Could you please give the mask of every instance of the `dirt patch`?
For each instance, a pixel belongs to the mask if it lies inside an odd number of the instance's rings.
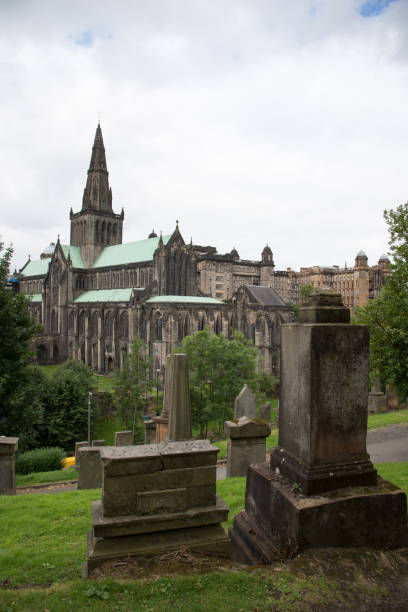
[[[16,488],[16,494],[19,495],[28,494],[51,493],[60,493],[60,492],[77,490],[77,480],[73,480],[69,481],[63,481],[59,482],[49,483],[20,487]]]
[[[155,581],[162,577],[205,574],[211,572],[221,573],[250,572],[254,581],[267,585],[271,612],[408,612],[408,548],[392,551],[377,551],[366,549],[318,549],[306,551],[294,559],[280,561],[268,566],[249,567],[229,560],[193,553],[185,547],[174,552],[148,559],[128,559],[106,563],[92,572],[89,576],[96,580],[109,577],[119,580]]]

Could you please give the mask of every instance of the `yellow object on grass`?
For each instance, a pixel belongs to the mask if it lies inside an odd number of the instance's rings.
[[[75,462],[75,458],[74,456],[72,457],[68,457],[62,460],[62,464],[63,468],[69,468],[74,466]]]

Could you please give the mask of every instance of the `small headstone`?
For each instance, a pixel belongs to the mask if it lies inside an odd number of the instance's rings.
[[[190,440],[192,437],[192,421],[190,399],[188,365],[187,355],[183,354],[173,354],[169,363],[167,363],[166,376],[166,405],[169,411],[168,436],[168,441],[179,441]]]
[[[15,453],[17,449],[19,437],[12,437],[0,436],[0,495],[16,495],[15,461]]]
[[[79,469],[79,449],[88,446],[88,442],[87,441],[83,441],[81,442],[76,442],[75,445],[75,462],[74,467],[75,469]]]
[[[254,420],[245,416],[235,421],[226,421],[224,425],[224,430],[228,440],[227,455],[227,478],[238,476],[246,476],[248,466],[252,464],[264,463],[266,452],[266,438],[270,433],[270,428],[268,424],[259,420]]]
[[[243,416],[246,416],[250,418],[256,418],[256,401],[255,397],[246,384],[245,384],[238,396],[236,397],[234,405],[234,419],[238,419]]]
[[[260,406],[260,412],[259,417],[260,419],[270,423],[271,419],[271,406],[270,402],[266,402],[264,405]]]
[[[105,446],[105,440],[93,440],[92,443],[92,447],[96,447]]]
[[[368,395],[368,411],[370,414],[375,413],[379,413],[386,412],[387,408],[386,398],[385,394],[381,391],[381,382],[379,378],[376,378],[374,384],[373,388]]]
[[[94,446],[88,447],[81,447],[78,452],[79,473],[78,480],[78,489],[91,489],[100,488],[102,485],[102,466],[99,447]]]
[[[387,409],[391,411],[398,410],[399,408],[399,397],[398,395],[393,388],[391,383],[387,383],[386,388],[386,401]]]
[[[133,445],[133,432],[129,430],[128,431],[116,432],[115,433],[114,445],[117,446],[129,446]]]

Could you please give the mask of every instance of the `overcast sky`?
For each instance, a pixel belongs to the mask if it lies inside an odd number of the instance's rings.
[[[220,253],[236,247],[242,258],[259,259],[266,242],[271,246],[277,269],[315,265],[352,265],[357,251],[364,249],[372,266],[388,247],[388,235],[382,212],[408,200],[408,0],[115,0],[0,0],[0,203],[2,240],[14,245],[16,267],[23,266],[29,253],[36,260],[44,248],[60,234],[62,243],[69,243],[69,209],[80,210],[96,125],[101,120],[115,213],[125,208],[124,242],[144,239],[152,229],[170,234],[178,218],[185,241],[216,246]]]

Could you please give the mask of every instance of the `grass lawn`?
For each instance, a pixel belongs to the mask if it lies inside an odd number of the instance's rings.
[[[100,498],[99,490],[0,497],[0,611],[39,610],[53,612],[73,610],[102,611],[106,610],[160,612],[164,610],[189,611],[260,611],[292,612],[336,609],[343,601],[345,610],[350,596],[364,599],[359,609],[369,609],[365,604],[394,593],[387,583],[406,570],[408,577],[408,556],[398,552],[348,551],[310,551],[291,561],[278,562],[269,567],[247,568],[229,561],[209,561],[210,565],[179,564],[174,568],[161,562],[151,571],[140,569],[140,578],[114,578],[85,581],[80,578],[80,567],[86,556],[86,534],[91,526],[91,501]],[[217,489],[230,507],[230,518],[224,526],[231,525],[233,516],[243,509],[245,478],[234,478],[218,482]],[[380,473],[408,491],[408,462],[400,464],[382,464],[377,466]]]
[[[16,474],[16,483],[17,487],[28,486],[34,484],[41,484],[78,479],[78,471],[72,468],[66,469],[26,474]]]
[[[111,392],[113,388],[113,377],[111,376],[99,375],[93,374],[93,382],[97,391],[106,392]],[[44,365],[39,367],[46,375],[50,376],[61,366],[57,365]]]

